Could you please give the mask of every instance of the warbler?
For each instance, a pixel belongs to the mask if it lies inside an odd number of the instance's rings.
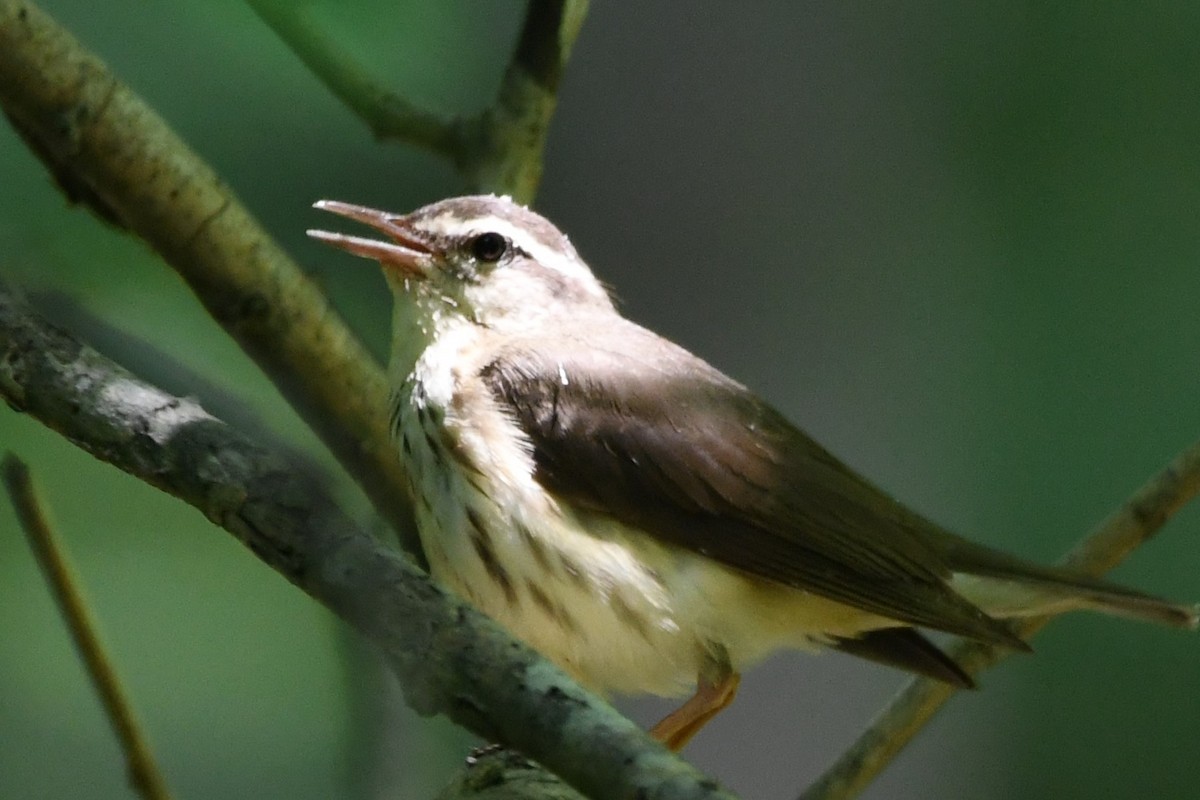
[[[964,687],[972,679],[920,630],[940,631],[1024,651],[1028,647],[1002,620],[1085,608],[1195,629],[1198,607],[1174,604],[1111,583],[1032,563],[959,537],[899,503],[840,461],[750,390],[683,348],[620,315],[607,290],[561,232],[542,216],[502,196],[469,196],[443,200],[404,215],[328,200],[315,207],[371,226],[383,239],[312,230],[309,236],[380,263],[394,296],[390,428],[407,470],[423,549],[434,576],[591,689],[604,693],[694,694],[650,732],[676,750],[734,698],[742,670],[780,648],[834,648]]]

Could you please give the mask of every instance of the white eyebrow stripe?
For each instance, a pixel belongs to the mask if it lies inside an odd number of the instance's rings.
[[[570,250],[566,252],[547,246],[521,227],[504,218],[490,214],[465,219],[455,218],[449,214],[443,214],[421,221],[420,226],[435,234],[452,237],[463,237],[486,232],[494,232],[506,237],[516,247],[524,251],[534,260],[590,287],[595,281],[594,275],[581,261],[564,235],[563,239]]]
[[[507,220],[492,214],[466,219],[457,219],[445,214],[421,222],[432,233],[446,236],[457,237],[488,232],[494,232],[503,235],[517,246],[534,256],[535,251],[548,256],[552,260],[560,260],[564,254],[555,254],[552,249],[544,245],[527,231]]]

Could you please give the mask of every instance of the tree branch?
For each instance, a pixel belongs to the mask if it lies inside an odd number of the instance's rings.
[[[79,581],[50,522],[49,516],[39,498],[27,465],[9,452],[0,465],[2,478],[30,546],[41,568],[71,635],[72,639],[124,752],[127,771],[134,790],[146,800],[170,800],[171,796],[123,686],[100,638],[98,628],[79,587]]]
[[[168,395],[39,319],[0,286],[0,394],[12,407],[29,413],[92,454],[193,505],[240,540],[262,560],[377,644],[404,687],[407,701],[421,713],[442,713],[488,740],[504,742],[537,760],[586,796],[601,799],[728,800],[731,796],[650,738],[643,731],[479,613],[440,588],[428,576],[357,528],[318,485],[292,470],[287,462],[212,417],[193,401]]]
[[[509,194],[520,202],[531,203],[542,175],[542,156],[550,122],[557,104],[557,88],[587,10],[588,0],[530,0],[517,45],[493,105],[477,115],[453,120],[440,118],[413,105],[371,77],[365,67],[323,33],[311,17],[311,7],[283,0],[246,0],[252,8],[333,93],[367,124],[376,136],[408,142],[451,159],[477,190]]]
[[[377,138],[402,141],[453,158],[461,146],[462,124],[454,120],[444,119],[419,108],[396,93],[382,86],[348,50],[339,47],[312,17],[313,8],[310,3],[291,0],[246,0],[249,6],[326,86],[329,90],[366,124]]]
[[[503,78],[495,103],[476,118],[472,125],[475,135],[457,161],[460,169],[480,188],[510,193],[518,202],[532,202],[542,175],[542,159],[550,122],[557,105],[557,90],[572,48],[587,11],[588,0],[530,0],[517,47]]]
[[[385,402],[389,390],[383,372],[328,305],[324,297],[210,169],[153,111],[68,33],[27,1],[0,0],[0,105],[73,199],[84,200],[106,218],[142,237],[182,276],[209,312],[264,371],[364,489],[381,515],[402,535],[410,552],[419,552],[402,468],[388,433]]]
[[[1112,569],[1137,548],[1154,536],[1169,519],[1200,492],[1200,441],[1181,453],[1135,492],[1133,496],[1066,554],[1060,563],[1090,576],[1098,576]],[[910,681],[872,723],[860,737],[819,779],[800,795],[800,800],[846,800],[857,796],[900,752],[957,690],[945,683],[919,678]],[[1011,652],[975,642],[962,641],[949,651],[951,656],[968,674],[976,675],[1008,657]],[[1028,639],[1048,623],[1050,618],[1040,617],[1015,621],[1013,625],[1022,638]]]
[[[465,766],[437,796],[436,800],[583,800],[579,794],[519,754],[509,750],[490,748],[485,753],[472,755]]]

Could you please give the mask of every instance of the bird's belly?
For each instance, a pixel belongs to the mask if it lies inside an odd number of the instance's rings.
[[[694,553],[658,544],[608,518],[559,507],[559,513],[533,520],[503,516],[489,499],[470,489],[454,505],[437,509],[423,502],[418,514],[423,542],[435,577],[588,687],[604,693],[682,695],[694,688],[698,674],[722,664],[739,671],[780,648],[817,648],[832,635],[851,635],[878,625],[860,611],[800,591],[752,579]]]
[[[572,510],[544,491],[534,478],[529,455],[516,446],[518,432],[504,428],[512,423],[484,407],[458,415],[449,391],[438,393],[438,381],[429,378],[398,399],[395,430],[408,470],[423,548],[436,578],[583,683],[600,692],[680,694],[690,689],[707,654],[689,619],[673,601],[659,571],[644,562],[623,530],[591,531]]]
[[[418,519],[423,543],[433,574],[447,586],[587,686],[601,692],[679,695],[690,689],[706,656],[706,643],[697,638],[692,622],[680,609],[652,569],[643,563],[625,542],[599,539],[571,527],[560,514],[531,520],[500,513],[492,501],[471,489],[452,507],[421,503]]]
[[[834,635],[850,635],[878,625],[860,611],[790,588],[749,577],[694,552],[665,544],[606,515],[576,508],[547,493],[536,481],[527,458],[481,445],[470,433],[441,427],[428,406],[404,404],[399,422],[399,437],[409,471],[423,547],[436,578],[590,688],[602,692],[678,695],[689,692],[700,674],[731,667],[737,671],[782,647],[810,647]]]

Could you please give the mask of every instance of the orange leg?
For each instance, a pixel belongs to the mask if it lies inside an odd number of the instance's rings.
[[[679,751],[718,713],[731,704],[735,697],[740,681],[739,673],[730,672],[713,682],[702,676],[698,680],[696,693],[681,706],[659,722],[649,731],[651,735],[673,751]]]

